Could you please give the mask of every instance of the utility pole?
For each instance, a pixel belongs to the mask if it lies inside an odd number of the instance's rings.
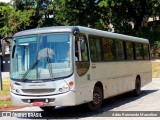
[[[6,51],[6,45],[7,43],[10,44],[10,42],[12,38],[13,37],[5,37],[1,39],[0,40],[0,53],[1,51],[0,60],[0,90],[3,90],[2,77],[2,66],[1,68],[2,64],[2,61]],[[8,41],[7,42],[7,40],[8,40]]]
[[[1,42],[2,44],[1,38],[2,40],[2,35],[0,33],[0,53],[1,51],[0,60],[0,90],[3,90],[2,75],[2,64],[1,66],[2,60],[2,46]]]
[[[3,90],[3,86],[2,77],[2,73],[1,66],[2,60],[2,56],[0,56],[0,90]]]

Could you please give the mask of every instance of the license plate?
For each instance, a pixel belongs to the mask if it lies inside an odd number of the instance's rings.
[[[44,102],[33,102],[33,105],[36,106],[44,106]]]

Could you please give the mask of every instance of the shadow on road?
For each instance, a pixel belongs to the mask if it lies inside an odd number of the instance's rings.
[[[50,118],[59,119],[63,119],[68,118],[66,119],[71,119],[75,118],[73,119],[79,118],[90,117],[94,115],[95,116],[100,116],[101,113],[106,112],[113,109],[114,108],[118,107],[127,103],[129,103],[141,98],[142,97],[143,97],[159,90],[143,90],[141,93],[141,95],[137,97],[133,96],[133,94],[131,92],[120,95],[115,97],[109,98],[103,101],[103,104],[101,109],[97,111],[92,112],[87,110],[87,107],[84,105],[75,106],[71,107],[60,107],[56,108],[52,111],[51,112],[41,111],[39,112],[42,114],[43,118]],[[41,119],[40,117],[39,119]]]

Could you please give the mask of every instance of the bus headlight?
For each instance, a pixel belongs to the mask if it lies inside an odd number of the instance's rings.
[[[10,90],[14,93],[20,93],[20,91],[19,86],[18,86],[14,83],[10,83]]]
[[[63,92],[63,89],[61,88],[58,89],[60,90],[58,91]]]
[[[68,85],[65,84],[63,87],[64,89],[68,89],[69,88]]]
[[[14,84],[10,84],[10,88],[13,93],[16,93],[16,89]]]
[[[12,91],[15,90],[15,86],[14,85],[10,83],[10,87]]]
[[[16,89],[16,93],[19,93],[19,91],[20,90]]]
[[[58,88],[59,92],[67,92],[69,90],[69,86],[67,84],[63,84],[60,88],[59,86],[59,90]]]

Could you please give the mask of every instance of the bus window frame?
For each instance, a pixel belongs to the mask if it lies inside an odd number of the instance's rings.
[[[75,62],[75,68],[79,77],[81,77],[85,75],[86,75],[90,68],[90,54],[88,42],[88,38],[86,34],[84,33],[79,33],[78,36],[83,35],[85,37],[85,41],[87,42],[85,42],[87,53],[88,61],[84,61],[82,57],[82,52],[80,48],[81,46],[80,45],[80,41],[77,41],[77,36],[75,36],[75,40],[74,45],[75,46],[74,50],[75,50],[73,55],[75,55],[76,49],[76,42],[77,44],[78,54],[81,54],[77,56],[81,58],[78,58],[78,61],[74,60]],[[78,73],[78,69],[77,71],[78,67],[77,65],[78,63],[82,64],[87,63],[88,65],[88,69],[82,74]]]
[[[135,61],[142,61],[151,60],[150,49],[150,45],[149,43],[141,42],[126,40],[124,40],[116,38],[112,38],[104,36],[100,36],[96,35],[88,34],[88,43],[89,47],[88,45],[89,51],[90,51],[91,51],[90,48],[90,44],[89,37],[95,37],[100,39],[101,58],[103,59],[99,60],[93,60],[92,61],[90,52],[89,53],[90,59],[92,62],[120,62]],[[115,59],[113,60],[104,60],[104,51],[102,47],[102,42],[104,38],[106,39],[113,40],[114,48]],[[118,60],[117,58],[117,54],[116,41],[120,41],[122,42],[123,50],[123,55],[124,59]],[[127,51],[126,42],[130,42],[132,43],[133,53],[132,52],[133,56],[133,59],[128,59],[127,56]],[[142,53],[143,57],[142,59],[137,59],[136,54],[136,45],[137,43],[141,44]],[[144,59],[144,53],[143,44],[144,44],[148,45],[148,49],[149,59]]]

